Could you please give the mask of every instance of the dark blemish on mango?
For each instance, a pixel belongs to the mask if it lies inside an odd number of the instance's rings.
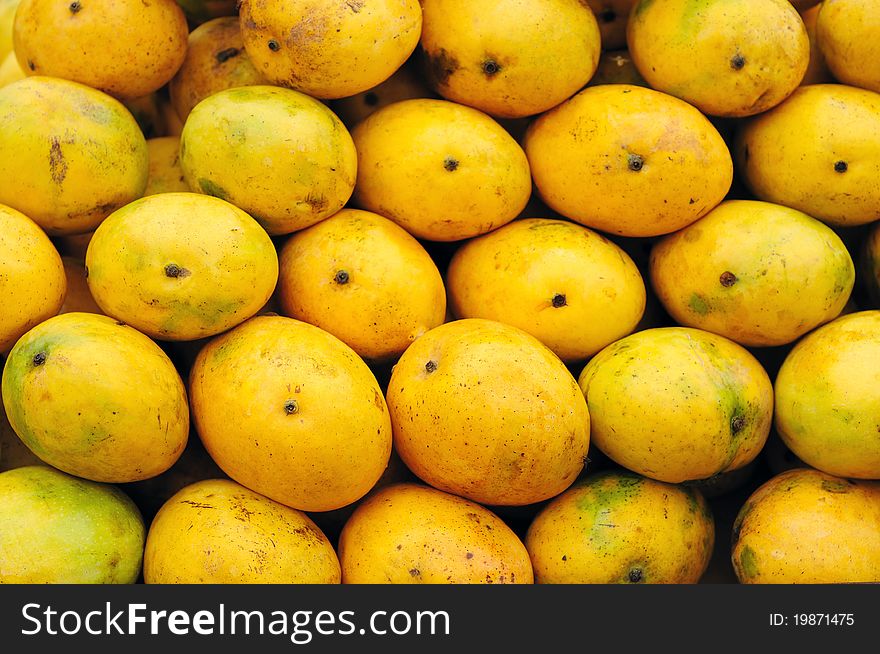
[[[364,0],[346,0],[346,3],[353,13],[359,13],[362,8],[364,4]]]
[[[563,307],[567,305],[567,299],[565,294],[555,294],[552,299],[551,303],[554,308],[559,308]]]
[[[430,360],[425,365],[425,369],[427,373],[432,373],[436,371],[438,366],[437,362]]]
[[[414,568],[409,570],[409,574],[413,577],[416,577],[421,575],[420,570],[416,568]]]
[[[335,282],[340,285],[344,285],[348,283],[350,279],[349,273],[344,270],[338,270],[334,277]]]
[[[740,54],[738,53],[731,58],[730,63],[731,68],[738,71],[743,69],[746,63],[746,59]]]
[[[471,559],[474,557],[473,553],[469,552],[467,552],[466,555],[466,559],[470,560]]]
[[[644,160],[642,156],[635,154],[630,154],[628,157],[628,169],[634,172],[638,172],[642,170],[644,165]]]
[[[287,415],[291,415],[298,412],[298,403],[292,399],[288,399],[284,404],[284,410]]]
[[[828,492],[836,494],[843,494],[848,492],[849,490],[845,481],[827,480],[823,480],[821,484],[822,489]]]
[[[319,213],[325,210],[329,203],[326,197],[322,196],[314,196],[310,195],[306,197],[305,202],[310,206],[311,210],[315,213]]]
[[[239,55],[241,51],[237,48],[232,47],[222,50],[215,55],[216,58],[219,63],[224,63],[230,59],[235,57]]]
[[[486,77],[491,78],[498,74],[503,68],[492,58],[487,58],[482,62],[481,67],[483,72]]]
[[[34,355],[32,361],[34,366],[40,366],[44,364],[47,358],[45,353],[39,352]]]
[[[378,105],[379,99],[376,93],[372,92],[367,92],[364,97],[364,101],[367,106],[374,107]]]
[[[722,286],[727,287],[731,287],[737,282],[737,278],[735,274],[729,271],[726,271],[721,274],[719,279]]]
[[[746,421],[745,417],[741,415],[736,415],[731,419],[730,428],[732,434],[735,435],[737,434],[745,427]]]
[[[165,266],[164,271],[166,276],[170,278],[182,278],[187,276],[191,273],[187,269],[179,266],[176,264],[172,263]]]
[[[458,60],[453,56],[448,53],[445,49],[441,48],[438,53],[432,55],[428,53],[428,73],[436,85],[446,85],[449,77],[457,71],[460,67]]]
[[[51,141],[49,157],[49,165],[51,178],[56,184],[61,185],[65,178],[68,169],[68,165],[64,158],[61,148],[60,140],[56,137],[52,137]]]
[[[745,577],[750,578],[757,576],[758,572],[756,556],[754,552],[750,547],[746,546],[742,551],[739,558],[741,570]]]
[[[202,177],[199,181],[199,186],[204,194],[210,195],[221,199],[228,200],[228,194],[223,187],[222,187],[210,180]],[[183,154],[183,149],[181,151]]]
[[[75,0],[75,1],[70,3],[69,8],[69,12],[70,10],[71,14],[75,14],[79,12],[82,8],[82,6],[79,0]]]
[[[444,167],[446,171],[452,172],[458,169],[459,163],[455,158],[451,157],[446,157],[444,161]]]
[[[126,326],[126,323],[121,321],[117,321],[114,323],[118,326]]]
[[[705,299],[698,294],[694,293],[690,299],[688,305],[691,310],[701,316],[706,315],[709,311],[709,306]]]
[[[28,59],[27,61],[27,65],[28,67],[31,71],[35,71],[36,67],[35,63],[32,60]]]
[[[842,161],[837,161],[834,165],[835,172],[840,173],[844,173],[848,171],[848,166],[847,162],[840,160]]]
[[[271,51],[275,52],[279,51],[281,47],[278,41],[274,39],[270,39],[268,42],[268,46]]]
[[[632,568],[628,574],[628,579],[630,583],[640,583],[643,578],[643,571],[639,568]]]

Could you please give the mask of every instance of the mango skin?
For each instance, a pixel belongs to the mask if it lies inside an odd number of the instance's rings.
[[[0,202],[25,213],[51,235],[75,234],[92,230],[112,211],[140,197],[146,187],[148,170],[148,154],[146,142],[137,123],[121,103],[98,91],[74,82],[46,77],[30,77],[0,89]]]
[[[7,85],[25,78],[26,74],[19,64],[15,57],[14,52],[10,52],[4,59],[0,59],[0,88]]]
[[[644,283],[636,265],[625,252],[602,236],[586,228],[565,221],[535,218],[518,220],[488,234],[469,241],[456,251],[448,268],[447,277],[453,314],[461,318],[482,318],[499,321],[519,328],[535,336],[564,361],[584,360],[604,347],[633,331],[643,316],[646,298]]]
[[[781,367],[776,380],[776,428],[784,443],[802,460],[810,466],[836,476],[866,479],[880,479],[880,404],[877,400],[877,389],[880,384],[880,370],[876,364],[880,355],[880,310],[848,314],[818,329],[801,340],[789,354]]]
[[[317,98],[330,99],[350,96],[366,90],[388,79],[411,55],[418,43],[422,27],[422,10],[417,0],[301,0],[294,4],[280,0],[243,0],[240,5],[240,19],[244,45],[255,66],[271,83],[295,89]]]
[[[875,156],[880,144],[880,94],[839,84],[818,84],[799,88],[781,105],[748,121],[738,129],[734,150],[738,170],[743,180],[757,198],[797,209],[832,226],[856,226],[880,219],[880,160]]]
[[[757,456],[769,436],[773,411],[773,388],[766,372],[749,352],[730,340],[708,332],[682,327],[668,327],[643,330],[616,342],[593,357],[580,374],[579,383],[589,406],[592,442],[615,462],[636,473],[670,483],[704,479],[745,466]]]
[[[376,362],[399,357],[412,342],[429,330],[443,323],[446,315],[446,293],[441,275],[432,259],[418,241],[393,222],[374,213],[351,209],[344,209],[331,217],[291,236],[281,251],[278,294],[284,314],[322,328],[346,343],[362,357]]]
[[[880,41],[876,38],[880,28],[880,2],[876,0],[825,0],[820,8],[816,20],[816,39],[823,58],[833,76],[841,83],[880,92]]]
[[[482,234],[511,221],[524,209],[532,192],[528,161],[521,147],[499,124],[481,111],[443,100],[413,99],[392,104],[374,113],[355,127],[352,133],[359,161],[357,184],[353,199],[357,206],[392,219],[416,237],[434,241],[456,241]]]
[[[880,582],[880,483],[846,480],[811,469],[797,469],[784,472],[766,482],[753,493],[741,509],[734,523],[731,558],[739,583],[756,584],[810,584]]]
[[[574,584],[644,583],[665,584],[696,584],[708,567],[714,544],[714,522],[710,508],[700,492],[695,489],[658,482],[626,471],[608,471],[589,476],[555,498],[541,510],[529,527],[525,541],[531,557],[537,583]]]
[[[855,279],[854,264],[844,244],[835,232],[822,223],[798,211],[769,203],[742,200],[724,202],[706,216],[680,231],[665,237],[654,246],[651,257],[651,280],[661,302],[678,324],[717,333],[746,346],[775,346],[792,342],[810,330],[835,318],[841,313],[852,291]]]
[[[76,312],[102,314],[102,311],[95,301],[89,289],[85,265],[81,260],[66,256],[62,259],[66,282],[66,291],[63,304],[58,312],[60,314]]]
[[[441,325],[419,338],[406,350],[393,369],[386,396],[393,426],[395,450],[414,473],[436,488],[489,505],[526,505],[553,497],[571,485],[584,466],[590,435],[590,417],[574,378],[557,357],[534,337],[516,328],[486,319],[464,319]]]
[[[0,473],[0,584],[135,584],[140,572],[145,538],[145,528],[140,514],[132,501],[118,488],[73,477],[46,466],[28,466]]]
[[[144,554],[144,581],[149,584],[334,584],[340,583],[340,566],[336,553],[328,539],[306,514],[273,501],[230,480],[213,479],[194,483],[180,490],[163,505],[150,526]]]
[[[403,483],[387,487],[372,495],[358,506],[343,528],[339,542],[339,555],[342,568],[342,581],[347,584],[532,584],[533,573],[527,550],[515,533],[496,515],[479,504],[419,484]]]
[[[63,471],[94,481],[117,483],[140,480],[155,476],[171,467],[185,447],[188,435],[189,413],[184,385],[170,360],[158,346],[145,335],[106,316],[84,313],[68,313],[49,319],[31,330],[17,342],[7,359],[2,378],[2,398],[10,424],[25,444],[43,461]]]
[[[0,315],[0,353],[8,352],[19,338],[32,327],[53,316],[61,309],[67,289],[67,284],[62,261],[54,245],[42,230],[25,215],[9,207],[0,204],[0,306],[4,307]]]
[[[868,233],[862,250],[860,262],[861,276],[863,280],[869,296],[873,302],[873,307],[880,308],[880,222]]]
[[[357,175],[357,153],[349,133],[339,119],[321,102],[296,91],[270,86],[249,86],[220,91],[197,105],[188,116],[180,137],[180,163],[191,190],[227,200],[250,214],[271,234],[285,234],[310,226],[334,214],[346,204],[352,193]]]
[[[0,472],[26,466],[43,465],[41,460],[32,453],[21,441],[9,423],[5,411],[0,403]]]
[[[817,22],[820,6],[816,5],[800,13],[807,32],[810,43],[810,58],[807,70],[801,82],[802,86],[817,84],[834,83],[834,79],[828,67],[827,63],[818,43],[817,32]]]
[[[545,203],[564,216],[593,229],[626,236],[654,236],[678,230],[704,215],[722,200],[730,188],[733,176],[733,163],[722,137],[706,117],[687,103],[654,90],[625,84],[610,84],[588,88],[534,121],[528,129],[524,144],[535,185]]]
[[[189,187],[185,180],[179,159],[180,140],[177,136],[167,136],[148,139],[147,144],[149,155],[149,170],[147,187],[144,192],[144,197],[161,193],[189,192]]]
[[[600,32],[595,18],[587,3],[580,0],[547,0],[537,3],[526,0],[490,0],[476,3],[471,0],[423,0],[424,21],[420,44],[427,58],[427,74],[432,87],[448,100],[472,106],[498,118],[517,118],[541,113],[560,103],[584,86],[595,71],[600,54]]]
[[[266,79],[257,71],[244,48],[238,17],[230,15],[213,19],[200,25],[189,34],[185,59],[168,86],[171,105],[181,120],[185,121],[193,108],[202,100],[222,90],[236,87],[267,84]]]
[[[638,69],[652,87],[680,98],[692,104],[705,114],[716,116],[741,117],[761,113],[780,103],[800,84],[809,63],[809,38],[797,10],[785,0],[664,0],[641,0],[633,9],[628,25],[628,48]]]
[[[13,45],[13,29],[15,14],[21,0],[0,0],[0,60],[4,60],[11,52],[14,57]]]
[[[183,12],[174,0],[116,0],[111,3],[81,2],[76,11],[70,9],[70,4],[51,0],[21,0],[14,24],[15,52],[21,66],[32,74],[63,78],[82,83],[120,99],[140,98],[159,89],[171,79],[183,61],[186,52],[188,28]]]
[[[192,193],[163,193],[138,200],[115,212],[99,226],[88,247],[86,265],[89,271],[88,283],[94,297],[105,313],[125,322],[153,338],[168,340],[194,340],[214,335],[238,325],[257,313],[272,295],[278,276],[277,254],[269,236],[250,216],[230,203],[213,197]]]
[[[317,327],[282,316],[259,316],[214,339],[201,350],[191,370],[189,382],[193,414],[198,432],[210,455],[230,478],[282,504],[305,511],[328,511],[350,504],[365,495],[381,476],[389,460],[391,448],[391,424],[385,400],[371,370],[347,345]]]
[[[595,14],[600,31],[602,50],[612,50],[625,49],[627,45],[627,28],[630,12],[638,0],[586,0],[588,4]]]

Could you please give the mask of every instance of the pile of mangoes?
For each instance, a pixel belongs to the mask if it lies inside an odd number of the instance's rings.
[[[3,410],[0,414],[0,583],[513,583],[880,582],[880,0],[241,0],[0,0],[0,344]]]

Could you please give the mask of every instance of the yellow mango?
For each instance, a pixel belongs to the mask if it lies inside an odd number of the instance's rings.
[[[536,187],[547,205],[561,214],[594,229],[627,236],[654,236],[678,230],[704,215],[723,199],[732,182],[733,166],[728,149],[715,127],[694,107],[671,96],[650,89],[624,84],[610,84],[588,88],[533,122],[527,133],[524,146]]]
[[[243,86],[262,85],[267,83],[265,79],[255,68],[245,50],[237,16],[225,16],[202,23],[189,34],[185,60],[169,84],[170,102],[180,119],[185,121],[192,109],[202,100],[222,90]]]
[[[420,43],[428,61],[428,77],[433,87],[446,99],[471,106],[497,117],[512,118],[538,114],[556,106],[584,86],[595,71],[600,54],[600,31],[589,5],[582,0],[546,0],[539,2],[528,0],[423,0],[424,23]]]
[[[796,210],[765,202],[738,200],[724,202],[704,217],[680,231],[662,238],[653,248],[650,267],[653,286],[664,307],[679,324],[714,332],[747,346],[772,346],[790,343],[812,329],[833,319],[840,314],[852,291],[855,278],[854,264],[844,244],[834,231],[822,223]]]
[[[583,469],[590,437],[590,416],[574,378],[557,357],[534,337],[516,328],[485,319],[464,319],[442,325],[421,336],[405,351],[393,370],[386,395],[394,431],[395,450],[417,476],[437,488],[487,505],[525,505],[545,500],[564,491]]]
[[[0,304],[3,308],[0,314],[0,353],[6,353],[23,334],[32,327],[57,314],[64,301],[67,285],[62,261],[55,247],[43,231],[31,219],[15,210],[0,204]]]
[[[531,192],[531,181],[528,162],[522,148],[499,124],[480,111],[443,100],[415,99],[395,103],[375,112],[355,128],[352,133],[358,156],[358,176],[353,201],[360,207],[380,214],[395,221],[416,237],[436,241],[455,241],[485,233],[514,219],[526,205]]]
[[[15,14],[21,0],[0,0],[0,62],[4,59],[11,53],[13,53],[13,30]]]
[[[591,359],[578,378],[589,408],[593,443],[612,460],[634,472],[661,481],[672,483],[704,479],[745,466],[757,457],[768,437],[773,413],[773,389],[767,373],[749,352],[730,340],[708,332],[681,327],[647,329],[615,342]]]
[[[141,570],[145,531],[141,516],[132,501],[118,488],[73,477],[46,466],[28,466],[0,473],[0,584],[131,584],[136,582]]]
[[[210,341],[198,354],[189,379],[193,414],[198,433],[212,457],[230,478],[282,504],[305,511],[328,511],[350,504],[365,495],[380,477],[389,460],[391,445],[391,424],[385,401],[371,370],[348,346],[319,328],[286,317],[261,315]]]
[[[180,163],[179,153],[180,149],[180,139],[176,136],[167,136],[148,139],[147,144],[149,155],[149,170],[147,186],[143,195],[147,196],[162,193],[187,192],[190,190],[183,173]]]
[[[525,540],[534,568],[536,582],[547,584],[604,584],[613,583],[636,584],[696,584],[707,569],[714,545],[714,523],[710,508],[700,492],[693,489],[655,481],[629,472],[608,471],[589,476],[554,499],[542,509],[529,527]]]
[[[877,364],[880,353],[880,310],[851,313],[827,324],[802,339],[787,356],[776,378],[776,428],[785,444],[803,461],[813,467],[836,476],[880,480],[880,405],[877,401],[877,390],[880,383],[880,369]]]
[[[743,180],[759,199],[788,206],[834,226],[853,226],[880,220],[880,159],[876,156],[880,145],[880,94],[839,84],[820,84],[798,88],[787,101],[770,111],[747,121],[738,132],[735,147],[737,166]]]
[[[21,66],[32,74],[63,78],[82,83],[121,99],[139,98],[160,89],[172,78],[183,61],[186,50],[188,29],[184,13],[174,0],[119,0],[93,3],[88,0],[74,0],[70,2],[56,2],[52,0],[21,0],[14,24],[15,52]]]
[[[184,385],[172,363],[161,349],[145,335],[106,316],[86,313],[68,313],[47,320],[25,334],[10,352],[2,375],[2,398],[10,424],[21,439],[40,459],[61,470],[90,480],[117,483],[134,481],[155,476],[172,466],[184,448],[188,437],[189,413]]]
[[[846,480],[811,469],[789,470],[771,478],[753,493],[738,513],[734,526],[731,558],[738,581],[749,584],[811,584],[880,582],[880,483]]]
[[[533,573],[527,550],[515,533],[494,513],[474,502],[417,484],[396,484],[377,492],[359,505],[343,529],[339,543],[339,556],[342,569],[342,581],[346,584],[529,584],[533,582]]]
[[[197,482],[180,490],[163,505],[150,526],[144,554],[144,581],[149,584],[331,584],[340,583],[340,566],[336,553],[327,538],[306,514],[273,501],[229,480],[215,479]]]
[[[842,83],[880,92],[880,13],[880,0],[825,0],[819,9],[815,24],[817,44],[827,66],[835,78]]]
[[[296,91],[270,86],[248,86],[221,91],[200,102],[188,116],[180,137],[180,162],[186,181],[193,191],[215,196],[233,203],[251,215],[271,234],[285,234],[307,227],[335,213],[344,206],[352,194],[357,174],[357,153],[349,133],[339,119],[321,102]]]
[[[834,79],[831,74],[828,68],[827,63],[818,43],[816,26],[820,5],[816,5],[800,13],[806,29],[810,43],[810,58],[808,68],[800,84],[803,85],[833,83]]]
[[[89,286],[96,301],[106,314],[123,321],[154,338],[172,340],[193,340],[217,334],[238,325],[257,313],[272,295],[278,276],[277,254],[269,236],[249,215],[224,200],[194,193],[163,193],[141,199],[115,212],[100,225],[89,245],[86,257]]]
[[[279,297],[284,314],[320,327],[343,341],[364,358],[375,361],[398,357],[416,338],[445,321],[446,295],[442,278],[435,264],[419,242],[393,222],[376,214],[358,210],[344,209],[332,217],[291,236],[284,246],[280,258]]]
[[[625,252],[602,236],[588,229],[565,221],[535,218],[518,220],[488,234],[469,241],[457,250],[449,266],[447,277],[453,314],[461,318],[482,318],[499,321],[519,328],[534,336],[565,361],[584,360],[607,345],[632,332],[642,317],[645,306],[645,286],[637,267]]]
[[[0,88],[0,202],[21,211],[52,235],[75,234],[92,230],[111,212],[141,196],[147,183],[148,153],[145,139],[133,117],[121,103],[98,91],[74,82],[46,77],[30,77]]]
[[[66,256],[62,258],[66,281],[66,293],[59,314],[80,312],[99,314],[103,313],[95,301],[88,286],[86,267],[80,260]]]
[[[301,91],[313,97],[326,99],[346,97],[367,90],[388,79],[411,55],[418,43],[422,25],[422,11],[417,0],[301,0],[293,4],[282,0],[242,0],[240,7],[241,29],[245,47],[257,70],[272,83]]]
[[[780,103],[800,84],[809,63],[809,40],[801,16],[788,0],[640,0],[634,7],[628,26],[628,47],[638,69],[652,87],[685,100],[707,114],[718,116],[746,116],[761,113]]]

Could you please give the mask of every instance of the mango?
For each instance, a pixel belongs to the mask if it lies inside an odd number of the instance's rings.
[[[145,335],[106,316],[87,313],[67,313],[47,320],[25,334],[11,350],[2,374],[2,398],[10,424],[21,439],[41,460],[65,472],[95,481],[121,483],[156,476],[173,465],[186,444],[189,425],[189,412],[184,385],[172,363],[161,349]]]
[[[746,346],[775,346],[790,343],[814,328],[837,317],[849,298],[855,279],[854,264],[843,242],[828,226],[798,211],[765,202],[737,200],[724,202],[704,217],[680,231],[665,237],[653,247],[651,259],[651,280],[661,302],[678,324],[718,333]]]
[[[841,83],[880,92],[880,40],[876,37],[880,31],[880,0],[826,0],[821,4],[815,24],[817,44],[823,58],[833,76]]]
[[[731,559],[739,582],[749,584],[785,584],[880,583],[880,483],[848,480],[810,469],[795,469],[772,477],[754,492],[739,511],[733,526]]]
[[[666,326],[638,332],[608,346],[591,359],[579,376],[579,384],[586,398],[590,414],[592,443],[613,461],[634,472],[661,481],[672,483],[704,479],[743,467],[756,458],[768,437],[773,414],[773,388],[766,372],[747,350],[726,338],[696,329]]]
[[[564,216],[591,228],[626,236],[654,236],[678,230],[698,219],[720,203],[731,187],[733,166],[728,149],[715,127],[694,107],[671,96],[650,89],[624,84],[610,84],[587,88],[559,106],[535,120],[528,129],[524,145],[536,188],[547,205]]]
[[[381,490],[360,504],[345,525],[338,542],[343,584],[529,584],[533,582],[533,573],[527,550],[515,533],[497,516],[486,508],[468,500],[417,484],[396,484]]]
[[[529,527],[525,540],[534,568],[536,582],[546,584],[604,584],[611,583],[696,584],[707,569],[714,545],[715,525],[709,505],[698,490],[655,481],[629,472],[607,471],[587,477],[544,506]]]
[[[796,345],[784,360],[776,379],[776,428],[784,443],[802,460],[811,466],[835,476],[867,479],[880,479],[880,404],[877,400],[877,390],[880,377],[877,362],[880,351],[880,311],[862,311],[843,316],[809,334]]]
[[[140,514],[130,499],[118,488],[77,478],[46,466],[27,466],[0,473],[0,584],[134,584],[140,575],[145,536],[145,528]]]
[[[545,0],[541,2],[526,0],[422,0],[424,22],[421,37],[421,46],[427,60],[427,75],[432,87],[446,99],[474,107],[498,118],[514,118],[534,115],[548,110],[562,102],[583,87],[594,73],[600,56],[600,30],[590,7],[584,0]]]

